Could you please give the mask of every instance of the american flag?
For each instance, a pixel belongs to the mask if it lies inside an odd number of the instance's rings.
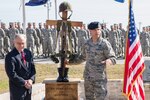
[[[139,34],[138,33],[135,25],[134,14],[132,8],[132,0],[129,0],[129,27],[127,36],[126,53],[125,67],[124,74],[124,81],[123,92],[127,97],[128,100],[145,100],[145,94],[144,90],[142,74],[145,68],[143,57],[141,46],[139,38]]]

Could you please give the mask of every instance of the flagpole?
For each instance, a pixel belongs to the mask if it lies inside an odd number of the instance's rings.
[[[57,21],[57,0],[55,0],[55,18]]]
[[[23,19],[23,33],[26,34],[26,19],[25,6],[25,0],[22,0],[22,11],[23,17],[22,15]]]
[[[49,4],[49,0],[48,0],[47,5],[47,18],[49,21],[49,9],[50,11]]]
[[[47,19],[50,19],[50,12],[49,14],[51,6],[51,1],[49,0],[47,2]]]

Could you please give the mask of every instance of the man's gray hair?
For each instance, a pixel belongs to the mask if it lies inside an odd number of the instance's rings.
[[[14,38],[14,40],[18,38],[25,40],[26,40],[26,35],[24,34],[16,34]]]

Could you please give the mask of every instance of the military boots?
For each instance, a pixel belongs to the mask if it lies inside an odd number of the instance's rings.
[[[58,68],[58,71],[59,75],[57,79],[57,82],[69,82],[68,77],[68,72],[69,68]]]

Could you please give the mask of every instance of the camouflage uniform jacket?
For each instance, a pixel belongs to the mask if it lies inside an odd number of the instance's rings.
[[[106,59],[110,59],[114,65],[116,63],[116,59],[115,54],[112,48],[110,43],[105,39],[101,38],[98,39],[97,43],[93,43],[91,38],[87,40],[84,45],[82,49],[81,56],[82,54],[82,61],[86,61],[85,69],[84,74],[84,78],[94,78],[96,80],[102,80],[107,78],[106,73],[106,64],[102,64],[101,61],[105,61]]]

